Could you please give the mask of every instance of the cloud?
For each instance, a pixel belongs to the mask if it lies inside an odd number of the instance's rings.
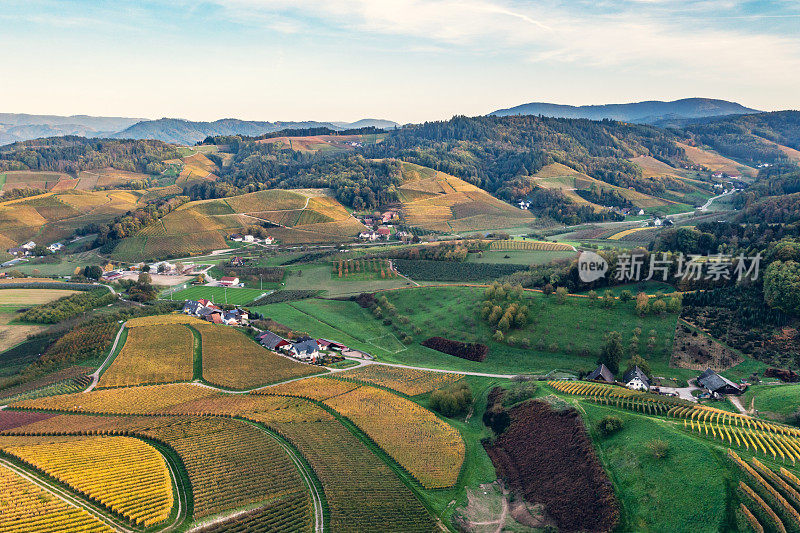
[[[763,32],[730,23],[718,24],[716,19],[795,16],[797,12],[787,7],[784,11],[754,12],[748,3],[731,0],[704,0],[688,3],[675,0],[630,0],[626,2],[580,2],[560,3],[556,0],[522,1],[496,0],[215,0],[229,13],[241,20],[269,15],[294,20],[309,32],[320,26],[372,36],[399,36],[411,41],[409,49],[435,49],[440,45],[455,47],[465,53],[514,57],[531,62],[568,62],[600,67],[637,68],[648,73],[667,73],[687,77],[695,76],[728,78],[756,73],[760,78],[785,83],[800,78],[800,40],[797,35]]]

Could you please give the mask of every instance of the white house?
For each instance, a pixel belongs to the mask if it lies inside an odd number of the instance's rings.
[[[255,236],[247,234],[249,235],[244,235],[243,240],[245,242],[252,243],[256,241]]]
[[[225,276],[227,277],[222,277],[219,282],[220,285],[227,286],[234,286],[239,284],[239,278],[237,277],[231,277]]]
[[[648,391],[650,387],[650,380],[642,370],[637,366],[635,366],[623,375],[623,381],[626,387],[633,390],[637,390]]]
[[[52,243],[47,247],[50,252],[56,252],[62,249],[63,249],[64,245],[60,243]]]
[[[28,242],[20,246],[20,247],[25,249],[28,250],[32,250],[34,247],[35,249],[36,243],[33,241],[28,241]]]
[[[359,234],[359,238],[363,240],[373,241],[377,240],[380,236],[377,232],[371,231],[367,231],[369,232],[362,232]]]

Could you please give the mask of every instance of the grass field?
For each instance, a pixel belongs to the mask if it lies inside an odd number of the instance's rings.
[[[332,297],[355,295],[365,292],[369,292],[381,289],[404,287],[411,284],[407,280],[401,277],[377,279],[339,278],[331,273],[331,264],[311,264],[288,268],[284,281],[286,290],[318,290],[325,291],[325,296]]]
[[[751,404],[758,410],[759,416],[763,416],[783,421],[787,417],[800,409],[800,384],[782,384],[778,385],[758,384],[750,387],[741,401],[749,408]]]
[[[383,293],[396,308],[399,316],[408,316],[409,322],[406,326],[394,318],[388,326],[354,302],[314,299],[257,307],[257,311],[300,331],[338,341],[377,356],[384,361],[452,370],[500,373],[545,373],[557,368],[575,370],[593,370],[606,331],[620,331],[626,346],[636,327],[642,328],[642,340],[648,337],[650,330],[656,330],[656,343],[653,349],[645,348],[646,340],[641,341],[643,355],[648,358],[655,373],[692,377],[696,372],[669,368],[668,364],[676,320],[676,315],[638,317],[634,311],[633,302],[619,303],[611,310],[591,305],[588,299],[572,297],[563,306],[538,293],[525,293],[533,323],[520,331],[513,330],[509,335],[518,339],[529,338],[530,348],[510,345],[492,340],[493,331],[479,316],[484,289],[464,287],[423,287]],[[480,342],[489,345],[489,357],[482,363],[463,360],[423,347],[419,343],[435,334],[464,342]],[[376,346],[373,340],[388,338],[389,333],[396,338],[407,333],[414,341],[397,352],[390,346]],[[588,350],[589,356],[579,355],[584,348]],[[414,325],[419,329],[419,335],[413,332]]]
[[[195,286],[177,292],[172,295],[171,299],[176,300],[188,300],[207,299],[218,304],[223,304],[244,305],[256,299],[266,292],[258,289],[238,288],[231,288],[207,286]]]
[[[582,402],[579,409],[590,426],[606,415],[613,414],[623,419],[623,430],[605,439],[593,433],[601,461],[609,475],[621,504],[621,522],[616,531],[629,532],[656,531],[677,531],[714,532],[721,531],[726,518],[728,464],[721,452],[713,450],[706,442],[678,431],[667,422]],[[669,452],[666,458],[658,460],[650,455],[645,444],[655,438],[669,442]]]

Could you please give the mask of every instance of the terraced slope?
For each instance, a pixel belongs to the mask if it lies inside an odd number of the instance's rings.
[[[524,225],[533,221],[534,217],[529,212],[521,210],[498,199],[479,188],[451,175],[418,165],[402,162],[402,183],[398,189],[398,196],[403,205],[401,209],[403,220],[406,224],[434,231],[451,232],[463,232],[507,228]]]
[[[190,202],[165,216],[160,223],[145,228],[133,237],[122,240],[113,253],[116,258],[122,260],[138,260],[143,257],[154,258],[192,255],[226,247],[225,235],[240,231],[249,226],[257,225],[267,227],[269,235],[283,243],[317,243],[349,241],[365,228],[336,200],[327,196],[324,190],[306,189],[296,191],[272,189],[221,199],[205,200]]]

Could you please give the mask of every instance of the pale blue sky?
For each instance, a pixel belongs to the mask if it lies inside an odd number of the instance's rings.
[[[744,2],[732,0],[525,1],[503,0],[259,0],[153,1],[0,0],[0,112],[139,116],[149,118],[165,116],[204,120],[228,117],[267,120],[353,120],[365,117],[388,118],[402,123],[478,114],[531,101],[573,104],[592,104],[701,96],[728,99],[763,110],[800,108],[800,1]]]

